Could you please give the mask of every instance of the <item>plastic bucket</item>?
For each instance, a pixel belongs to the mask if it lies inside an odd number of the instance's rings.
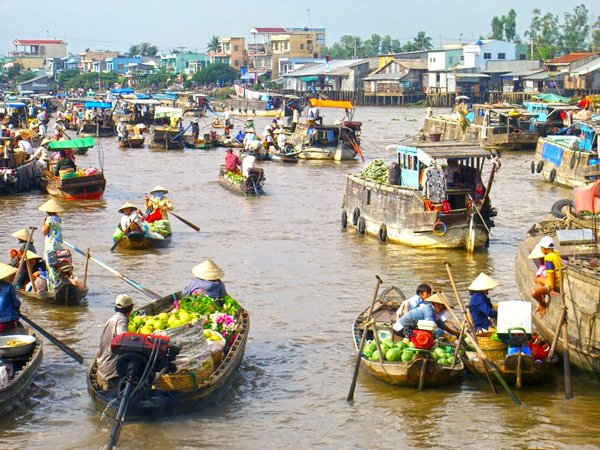
[[[441,138],[441,133],[429,133],[429,137],[432,142],[439,142]]]

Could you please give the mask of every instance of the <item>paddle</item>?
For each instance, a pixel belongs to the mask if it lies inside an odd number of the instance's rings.
[[[187,220],[174,213],[172,211],[169,213],[191,228],[198,232],[200,231],[200,228],[194,224]]]
[[[359,368],[367,332],[369,323],[370,319],[371,321],[372,314],[377,297],[380,285],[381,285],[382,281],[380,277],[376,274],[377,283],[371,305],[369,309],[367,317],[365,321],[365,325],[362,336],[359,346],[354,371],[353,377],[349,392],[347,398],[347,402],[352,402],[354,395]]]
[[[25,245],[23,255],[20,260],[17,269],[17,274],[18,274],[22,267],[22,266],[27,258],[26,259],[26,254],[29,249],[30,243],[31,245],[31,241],[34,231],[38,228],[34,227],[29,227],[31,231],[32,232],[28,233],[28,238]],[[13,285],[17,285],[16,284],[18,280],[18,277],[15,277],[14,282],[13,280]],[[33,284],[33,280],[31,280],[32,282]]]
[[[110,250],[111,252],[115,249],[122,239],[124,239],[125,236],[120,237],[118,240],[117,239],[111,247]]]
[[[80,365],[83,361],[83,357],[76,352],[68,346],[52,335],[40,326],[24,315],[20,312],[20,318],[41,334],[47,339],[55,345],[69,356],[76,360]]]
[[[103,262],[93,257],[87,253],[73,245],[63,240],[63,244],[68,247],[80,254],[87,257],[94,262],[107,270],[132,286],[137,289],[145,295],[155,300],[162,298],[160,295],[146,288],[140,284],[126,277]]]

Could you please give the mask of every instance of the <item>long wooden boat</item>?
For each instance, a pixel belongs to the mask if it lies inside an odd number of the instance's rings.
[[[250,319],[248,313],[241,308],[239,326],[235,340],[224,356],[222,361],[206,381],[196,388],[188,390],[163,390],[158,388],[152,390],[141,398],[132,399],[126,413],[126,418],[131,419],[153,417],[159,418],[168,415],[174,415],[196,410],[217,402],[225,395],[242,360],[244,353],[250,327]],[[116,416],[116,410],[120,403],[114,400],[119,396],[115,390],[100,390],[96,381],[97,366],[95,359],[87,375],[87,383],[88,391],[98,409],[112,416]],[[172,308],[174,298],[179,298],[179,294],[172,294],[139,308],[149,315],[167,312]]]
[[[30,160],[26,161],[16,160],[14,155],[12,159],[4,159],[0,158],[0,194],[13,194],[27,192],[33,189],[39,189],[40,183],[40,179],[44,165],[37,160]],[[0,153],[3,153],[2,142],[7,143],[8,138],[0,138]]]
[[[600,275],[597,244],[593,237],[594,220],[589,219],[585,226],[575,224],[586,222],[573,217],[568,212],[570,226],[568,230],[560,230],[554,239],[556,251],[568,262],[563,270],[563,293],[559,296],[551,296],[544,317],[534,314],[533,321],[538,332],[550,343],[555,335],[564,304],[567,308],[568,349],[562,347],[562,337],[557,348],[561,351],[568,350],[571,364],[600,381],[600,325],[597,318],[600,307]],[[530,302],[537,307],[537,303],[530,295],[534,287],[532,281],[537,270],[536,262],[527,256],[542,237],[541,224],[536,226],[518,246],[517,250],[515,271],[518,290],[523,300]],[[552,219],[543,221],[543,225],[552,227]]]
[[[419,387],[423,376],[423,387],[446,385],[457,381],[464,369],[463,363],[458,358],[453,368],[449,366],[442,366],[427,356],[427,352],[421,352],[410,362],[392,361],[371,361],[362,354],[360,362],[362,368],[372,376],[388,384],[407,387]],[[390,323],[396,320],[396,312],[401,303],[394,300],[388,302],[385,297],[376,301],[373,311],[373,317],[378,330],[389,328]],[[353,339],[356,350],[358,351],[369,309],[368,307],[358,315],[353,324]],[[373,329],[368,329],[366,339],[370,340],[374,338]],[[423,372],[423,364],[426,365]]]
[[[21,400],[26,394],[34,379],[43,359],[43,344],[41,339],[37,334],[29,333],[22,328],[19,328],[2,333],[6,335],[19,334],[29,334],[35,337],[35,345],[32,351],[27,354],[20,357],[3,359],[10,361],[13,365],[14,374],[5,387],[0,388],[0,416],[5,415],[19,406]]]
[[[495,225],[491,217],[496,213],[491,207],[489,194],[495,169],[492,170],[484,198],[479,198],[481,204],[474,204],[476,186],[480,183],[484,163],[490,152],[476,146],[458,142],[440,142],[436,143],[424,143],[413,146],[397,145],[389,146],[387,150],[395,150],[400,173],[399,179],[382,183],[365,177],[361,174],[347,174],[346,188],[342,204],[341,228],[354,227],[358,233],[375,236],[381,241],[426,248],[461,248],[471,252],[489,243],[489,229]],[[423,193],[423,173],[435,166],[439,168],[450,159],[457,163],[457,176],[452,184],[446,179],[444,183],[449,210],[443,211],[441,203],[426,208],[426,198]]]
[[[600,132],[600,126],[592,123],[581,123],[573,127],[579,130],[570,135],[558,135],[539,138],[533,160],[531,164],[531,173],[538,173],[542,175],[543,179],[551,183],[555,183],[567,186],[581,186],[592,182],[600,178],[600,159],[596,151],[598,144],[598,136]]]
[[[174,118],[181,120],[183,116],[183,110],[179,108],[160,106],[156,106],[154,114],[155,124],[150,127],[151,137],[150,148],[154,149],[175,150],[180,150],[184,148],[183,132],[177,127],[170,127],[167,122]]]
[[[241,175],[237,178],[233,179],[223,165],[221,165],[219,173],[219,183],[224,187],[232,192],[246,196],[255,196],[257,197],[266,195],[266,194],[263,188],[264,179],[263,169],[257,169],[260,174],[258,178],[255,182],[247,178],[243,178]]]
[[[102,171],[100,171],[92,175],[86,175],[66,178],[61,176],[49,178],[42,178],[41,183],[42,187],[48,194],[68,200],[95,200],[101,198],[105,189],[106,184],[106,180]]]
[[[117,243],[117,248],[125,250],[142,250],[164,248],[168,247],[173,236],[170,234],[161,238],[150,236],[145,236],[145,234],[140,232],[131,232],[133,233],[128,233]]]
[[[28,300],[39,301],[43,301],[44,303],[69,306],[79,305],[86,296],[89,290],[88,286],[82,287],[71,284],[68,280],[64,280],[56,289],[52,291],[38,292],[28,291],[20,289],[15,290],[19,296]]]
[[[473,122],[465,122],[460,113],[427,117],[424,122],[423,131],[426,135],[435,136],[437,140],[458,140],[477,143],[486,149],[507,150],[529,150],[534,148],[539,134],[535,128],[531,129],[532,125],[529,119],[530,114],[525,111],[517,111],[513,108],[500,105],[474,105],[471,118]]]
[[[118,147],[124,149],[143,148],[144,143],[145,141],[145,137],[141,136],[137,137],[133,136],[134,137],[129,137],[118,141]]]
[[[92,101],[86,101],[83,106],[84,110],[84,117],[79,124],[78,134],[87,136],[104,137],[111,137],[116,135],[116,127],[112,115],[112,104],[108,102]],[[103,111],[106,117],[85,118],[86,112],[91,110],[95,113],[99,110]]]

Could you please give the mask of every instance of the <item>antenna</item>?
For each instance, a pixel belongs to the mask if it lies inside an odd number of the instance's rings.
[[[308,27],[310,28],[312,27],[311,25],[311,21],[310,8],[307,8]]]

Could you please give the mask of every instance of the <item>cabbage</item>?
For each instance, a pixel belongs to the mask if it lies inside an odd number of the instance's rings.
[[[383,354],[385,355],[390,348],[392,348],[393,347],[387,344],[389,343],[383,342],[380,345],[380,346],[382,353]]]
[[[448,365],[447,359],[443,358],[439,358],[441,359],[438,359],[437,363],[440,365]]]
[[[402,352],[400,349],[396,348],[392,348],[387,351],[385,356],[387,361],[400,361],[402,356]]]

